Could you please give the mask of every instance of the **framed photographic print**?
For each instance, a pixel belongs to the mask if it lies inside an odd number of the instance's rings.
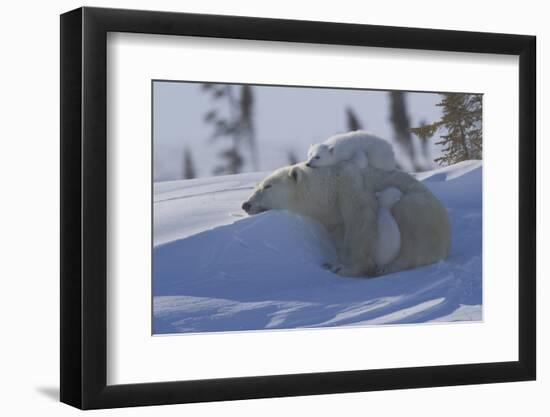
[[[526,36],[228,16],[90,8],[81,8],[61,15],[61,401],[85,409],[531,380],[536,376],[535,169],[535,37]]]

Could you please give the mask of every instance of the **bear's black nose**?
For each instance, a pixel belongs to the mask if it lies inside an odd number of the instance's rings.
[[[306,163],[307,168],[308,167],[311,167],[310,163]]]
[[[248,202],[244,202],[242,205],[242,209],[246,212],[248,212],[250,210],[251,206],[252,205]]]

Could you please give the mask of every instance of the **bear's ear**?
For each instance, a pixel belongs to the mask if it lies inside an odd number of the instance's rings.
[[[301,178],[302,173],[298,167],[292,167],[290,171],[289,170],[289,175],[292,180],[296,182],[298,182]]]
[[[328,146],[328,151],[332,154],[334,150],[334,146],[332,145],[330,146]]]

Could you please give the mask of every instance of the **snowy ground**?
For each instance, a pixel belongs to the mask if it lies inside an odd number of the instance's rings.
[[[254,186],[266,173],[245,174],[193,180],[156,183],[154,187],[154,236],[153,321],[154,333],[202,332],[352,325],[361,325],[482,320],[482,167],[480,161],[469,161],[417,175],[447,207],[451,218],[453,233],[453,243],[450,258],[437,264],[372,279],[345,278],[323,270],[320,265],[333,257],[333,247],[322,226],[312,220],[282,211],[272,211],[249,217],[239,208]]]

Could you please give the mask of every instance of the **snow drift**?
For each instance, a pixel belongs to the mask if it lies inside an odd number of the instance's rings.
[[[373,279],[344,278],[326,271],[320,266],[324,261],[335,258],[334,248],[324,228],[314,220],[283,211],[271,211],[249,217],[239,208],[253,188],[267,173],[244,174],[203,179],[155,183],[154,189],[153,316],[153,330],[154,334],[169,333],[248,330],[356,325],[417,323],[435,321],[481,321],[482,286],[482,161],[467,161],[452,166],[422,173],[417,175],[445,205],[451,218],[453,237],[451,253],[448,259],[436,264]]]

